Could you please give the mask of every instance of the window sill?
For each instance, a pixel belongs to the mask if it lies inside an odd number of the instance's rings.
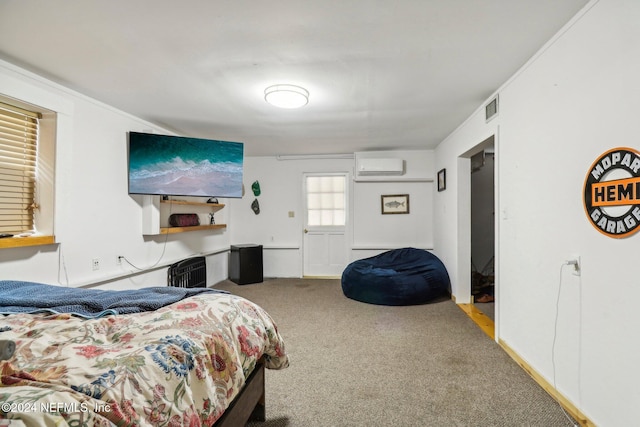
[[[55,236],[30,236],[28,237],[18,237],[4,238],[0,239],[0,249],[8,248],[23,247],[33,246],[50,245],[55,243]]]

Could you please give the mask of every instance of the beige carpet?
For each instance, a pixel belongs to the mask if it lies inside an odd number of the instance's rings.
[[[371,426],[535,426],[548,427],[572,425],[558,405],[449,299],[425,305],[394,307],[365,304],[344,297],[339,280],[271,279],[262,283],[239,286],[227,280],[214,286],[245,297],[259,304],[271,314],[285,339],[292,366],[282,371],[267,371],[267,422],[249,423],[251,427]]]

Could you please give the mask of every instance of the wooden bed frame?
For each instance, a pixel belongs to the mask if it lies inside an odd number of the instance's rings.
[[[225,411],[221,417],[214,425],[216,427],[234,427],[245,426],[248,420],[257,421],[266,421],[265,392],[265,365],[262,357],[257,363],[242,389],[231,404]]]

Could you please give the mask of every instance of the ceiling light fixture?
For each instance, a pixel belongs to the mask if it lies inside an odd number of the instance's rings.
[[[264,92],[266,102],[272,105],[282,108],[287,108],[289,109],[302,107],[308,103],[309,93],[306,89],[298,86],[285,84],[278,84],[266,88]]]

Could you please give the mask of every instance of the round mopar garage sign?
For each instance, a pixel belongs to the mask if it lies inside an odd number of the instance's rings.
[[[591,223],[598,231],[612,238],[621,238],[629,236],[640,229],[640,152],[634,149],[626,147],[620,147],[608,151],[601,155],[592,165],[585,180],[584,189],[584,204],[586,212]]]

